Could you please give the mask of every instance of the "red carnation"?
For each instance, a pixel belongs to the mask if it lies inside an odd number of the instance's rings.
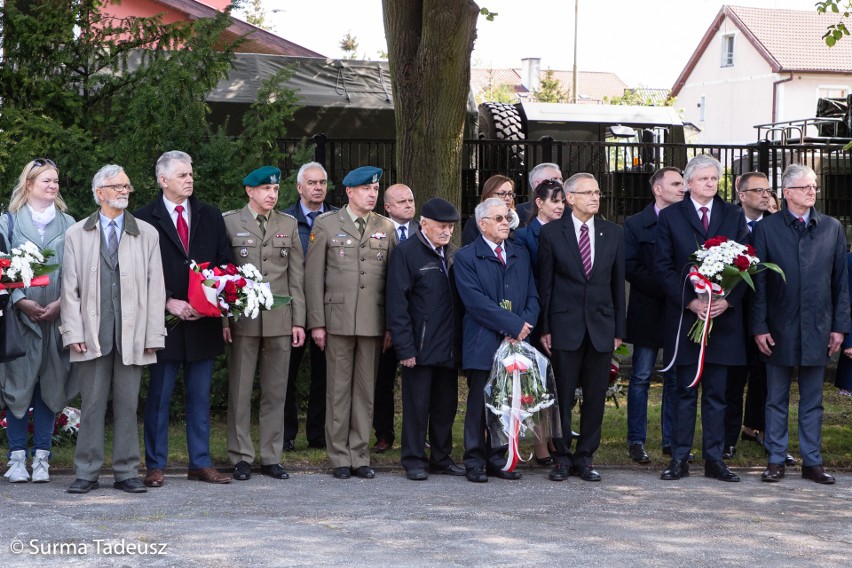
[[[241,289],[245,287],[247,285],[247,281],[243,278],[240,278],[235,281],[234,281],[237,288]]]
[[[756,251],[752,245],[748,244],[747,246],[746,244],[746,253],[751,256],[756,256]]]
[[[11,266],[11,261],[9,258],[5,257],[0,257],[0,268],[7,268]]]
[[[522,395],[521,398],[521,403],[525,405],[530,405],[532,404],[534,399],[531,395]]]
[[[229,275],[234,276],[232,275],[237,275],[238,273],[237,267],[233,264],[229,264],[225,266],[225,272]]]
[[[229,280],[226,283],[223,290],[226,302],[230,304],[237,300],[237,288],[234,282]]]
[[[734,266],[741,271],[747,270],[750,266],[750,262],[748,258],[742,255],[738,255],[734,260]]]
[[[717,236],[707,240],[704,244],[704,248],[707,249],[717,246],[728,241],[727,237],[723,236]]]

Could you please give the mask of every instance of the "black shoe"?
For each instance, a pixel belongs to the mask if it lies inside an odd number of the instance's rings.
[[[796,460],[790,453],[786,454],[784,465],[790,467],[794,467],[798,464]]]
[[[688,462],[684,460],[672,459],[667,468],[661,475],[661,480],[678,480],[684,477],[689,477],[689,466]]]
[[[535,460],[538,465],[545,467],[554,465],[555,461],[553,457],[552,456],[548,456],[543,458],[535,457]]]
[[[360,466],[360,467],[353,469],[352,473],[359,478],[364,479],[372,479],[376,476],[374,470],[367,466]]]
[[[568,470],[570,474],[578,476],[585,481],[596,482],[601,481],[601,476],[594,468],[592,464],[588,464],[582,467],[576,466],[572,467]]]
[[[351,472],[349,467],[338,467],[333,470],[333,476],[338,479],[349,479],[351,476]]]
[[[557,463],[551,471],[548,476],[551,481],[566,481],[569,477],[569,469],[568,465],[564,464]]]
[[[308,448],[315,449],[326,449],[326,444],[325,440],[309,440],[308,443]]]
[[[646,464],[650,462],[650,458],[644,449],[643,444],[639,443],[629,445],[629,455],[632,461],[641,464]]]
[[[785,475],[785,466],[782,464],[777,464],[769,463],[766,469],[761,476],[761,480],[765,482],[779,482]]]
[[[705,461],[705,477],[715,478],[716,479],[727,482],[739,482],[740,478],[730,470],[724,462],[720,460],[721,461]]]
[[[453,476],[464,476],[466,472],[465,468],[454,463],[451,463],[450,465],[444,468],[437,468],[431,467],[430,470],[432,473]]]
[[[484,483],[488,481],[488,478],[484,467],[480,466],[466,470],[466,477],[468,481],[476,483]]]
[[[489,475],[502,479],[507,480],[520,480],[522,477],[522,473],[515,471],[504,471],[500,469],[489,472]]]
[[[420,481],[428,479],[428,474],[425,469],[421,469],[411,469],[406,472],[406,476],[408,480],[416,481]]]
[[[727,446],[723,452],[722,457],[724,459],[731,459],[735,456],[736,452],[736,447],[734,446]]]
[[[78,494],[85,494],[95,489],[99,488],[99,481],[90,481],[82,479],[76,479],[68,488],[66,491],[69,493]]]
[[[283,451],[287,452],[291,452],[295,450],[295,444],[294,440],[290,439],[290,440],[285,439],[283,442],[283,448],[282,446]]]
[[[238,480],[247,480],[251,478],[251,466],[247,461],[241,460],[234,466],[234,470],[232,475],[233,479]]]
[[[272,477],[276,479],[280,479],[284,480],[289,479],[289,475],[280,464],[273,464],[269,465],[261,465],[261,473],[268,476]]]
[[[741,439],[745,441],[749,441],[753,442],[762,447],[764,446],[764,440],[759,434],[755,435],[747,434],[744,430],[741,434]]]
[[[802,466],[802,478],[811,480],[820,484],[834,484],[836,479],[832,476],[825,472],[823,465],[816,465],[812,466]]]
[[[114,488],[129,493],[143,493],[147,492],[147,489],[140,478],[136,477],[132,477],[122,481],[118,481],[113,484]]]

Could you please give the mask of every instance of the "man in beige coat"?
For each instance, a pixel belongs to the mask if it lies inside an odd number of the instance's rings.
[[[93,195],[101,210],[72,226],[66,233],[60,310],[62,322],[60,330],[64,346],[70,349],[70,362],[78,368],[82,403],[80,427],[75,454],[76,479],[68,489],[68,493],[86,493],[99,487],[98,479],[104,456],[104,421],[111,390],[114,420],[113,466],[116,489],[131,493],[143,493],[146,489],[137,473],[140,457],[137,421],[137,412],[142,366],[156,362],[155,352],[164,347],[166,332],[164,323],[165,293],[158,233],[151,225],[134,217],[125,211],[133,188],[122,168],[116,165],[106,165],[95,174],[92,184]]]
[[[345,207],[318,217],[313,224],[305,269],[305,286],[308,311],[308,327],[317,346],[326,351],[327,371],[326,444],[335,479],[346,479],[352,473],[361,478],[373,478],[368,449],[372,419],[376,371],[383,340],[386,347],[391,343],[386,328],[384,304],[387,261],[394,245],[393,233],[394,227],[390,220],[372,211],[377,200],[382,169],[365,166],[351,171],[343,181],[349,201]]]
[[[287,479],[289,475],[280,464],[284,435],[284,410],[291,346],[298,347],[304,344],[305,306],[303,287],[304,274],[302,250],[296,218],[274,210],[279,197],[280,169],[267,165],[250,173],[243,181],[249,201],[244,208],[224,213],[224,219],[233,254],[238,265],[253,264],[270,284],[273,294],[292,297],[291,303],[268,311],[263,311],[257,319],[239,318],[226,333],[225,340],[230,343],[229,361],[228,450],[230,461],[234,464],[233,479],[249,480],[255,455],[251,432],[251,402],[255,373],[259,360],[261,393],[259,416],[261,473],[277,479]]]

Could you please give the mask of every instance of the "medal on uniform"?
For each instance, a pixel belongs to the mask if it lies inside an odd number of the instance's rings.
[[[284,248],[282,248],[280,252],[281,257],[287,257],[288,255],[288,250]]]
[[[352,244],[352,240],[350,239],[346,241],[347,246],[348,245],[351,245]]]
[[[278,233],[274,236],[277,238],[287,238],[287,235],[282,233]]]
[[[344,249],[340,249],[339,254],[339,255],[342,259],[345,255],[345,253]]]
[[[383,253],[379,252],[376,257],[378,261],[382,261],[384,258],[384,257]]]
[[[244,258],[248,256],[248,252],[246,248],[241,248],[240,251],[240,256]]]

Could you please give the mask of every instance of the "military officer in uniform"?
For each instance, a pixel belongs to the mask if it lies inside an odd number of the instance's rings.
[[[226,341],[230,343],[229,360],[229,398],[227,423],[229,459],[234,466],[233,479],[249,480],[255,455],[251,434],[251,401],[256,368],[259,360],[261,393],[259,416],[261,474],[284,480],[290,477],[280,464],[284,436],[284,409],[291,347],[303,346],[305,338],[305,317],[303,252],[295,218],[275,210],[279,195],[280,169],[265,165],[250,173],[243,181],[249,202],[244,208],[224,213],[225,226],[237,265],[252,264],[262,273],[265,281],[270,283],[273,294],[293,297],[289,304],[261,313],[257,319],[240,318],[224,331]]]
[[[326,351],[327,371],[326,444],[335,477],[343,480],[353,474],[361,478],[373,478],[368,449],[372,419],[376,371],[383,342],[389,347],[390,339],[385,322],[385,280],[388,258],[394,246],[393,225],[390,220],[371,211],[376,206],[382,169],[366,166],[351,171],[343,180],[349,203],[339,210],[319,216],[313,223],[305,270],[305,291],[311,336],[318,346]]]

